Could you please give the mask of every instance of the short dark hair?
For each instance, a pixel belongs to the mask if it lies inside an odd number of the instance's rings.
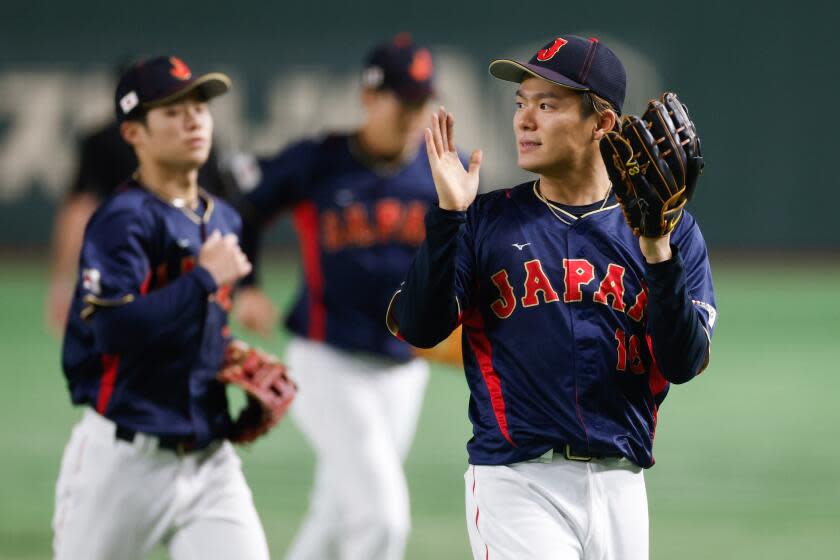
[[[617,116],[614,128],[620,130],[621,126],[620,114],[613,104],[602,97],[592,92],[587,91],[581,94],[581,117],[585,119],[595,114],[601,115],[608,110],[615,112]]]
[[[135,112],[135,113],[130,116],[125,117],[123,122],[138,122],[144,126],[148,125],[147,117],[148,113],[148,110],[142,109]]]
[[[151,108],[163,107],[180,102],[187,99],[193,99],[201,103],[209,103],[210,99],[203,91],[195,90],[175,100],[161,105],[153,105],[148,108],[142,108],[138,109],[131,115],[124,118],[124,122],[138,122],[146,126],[148,125],[148,113]]]

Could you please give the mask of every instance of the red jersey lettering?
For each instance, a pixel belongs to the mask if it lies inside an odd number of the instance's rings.
[[[385,199],[377,202],[375,209],[375,220],[377,231],[377,238],[380,242],[384,242],[393,238],[399,228],[402,215],[402,205],[397,199]]]
[[[183,258],[181,262],[181,274],[187,274],[195,268],[196,264],[196,258],[193,256],[189,256]]]
[[[564,282],[565,288],[563,301],[567,303],[582,301],[582,286],[586,285],[594,279],[594,266],[588,261],[584,259],[564,259],[563,264],[565,272],[564,277]]]
[[[624,288],[623,277],[625,273],[625,269],[618,265],[609,263],[607,273],[600,285],[599,290],[594,294],[593,299],[595,302],[609,305],[608,301],[610,296],[613,296],[612,308],[618,311],[624,312],[625,304],[623,300]]]
[[[642,290],[639,292],[633,305],[627,312],[628,317],[639,323],[644,316],[648,295],[648,289],[646,284],[642,282]]]
[[[615,339],[617,343],[617,360],[616,371],[626,371],[627,352],[625,339],[626,341],[625,332],[619,328],[615,332]]]
[[[401,240],[411,245],[419,246],[423,241],[425,237],[425,225],[424,218],[428,207],[422,202],[412,202],[408,207],[405,214],[405,220],[402,229],[402,233]]]
[[[500,292],[500,298],[494,301],[491,305],[491,309],[497,317],[504,319],[508,318],[512,314],[516,307],[516,299],[514,295],[513,288],[509,281],[507,271],[503,269],[493,275],[490,279]]]
[[[322,239],[325,250],[330,251],[337,251],[343,244],[342,239],[341,222],[337,212],[333,210],[327,210],[322,213],[321,220]]]
[[[368,219],[368,215],[364,205],[357,203],[351,205],[345,210],[346,230],[347,240],[349,244],[360,246],[368,246],[372,244],[374,240],[371,226]]]
[[[644,374],[644,364],[641,355],[641,349],[639,337],[633,334],[629,340],[629,353],[630,369],[633,374]]]
[[[522,298],[522,303],[524,307],[531,307],[537,305],[539,301],[538,293],[542,291],[545,304],[559,300],[559,296],[552,286],[543,269],[539,260],[532,260],[523,264],[526,270],[525,289],[525,294]]]

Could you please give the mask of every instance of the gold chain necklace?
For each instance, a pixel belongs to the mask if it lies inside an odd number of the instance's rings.
[[[196,200],[190,201],[182,197],[173,197],[167,194],[149,187],[140,181],[139,172],[135,171],[131,177],[140,185],[159,199],[171,206],[178,209],[190,220],[199,225],[208,223],[214,207],[213,198],[200,188],[198,188]],[[198,214],[197,210],[199,205],[199,200],[203,201],[205,206],[202,214]]]
[[[568,225],[572,225],[572,222],[568,221],[560,214],[561,212],[573,221],[577,221],[580,218],[560,208],[555,207],[553,203],[546,198],[541,192],[539,188],[539,180],[535,180],[533,184],[533,190],[538,199],[544,203],[555,217],[560,221]],[[582,215],[582,217],[591,213],[598,212],[604,209],[612,191],[612,183],[610,182],[607,191],[600,207],[597,209]]]

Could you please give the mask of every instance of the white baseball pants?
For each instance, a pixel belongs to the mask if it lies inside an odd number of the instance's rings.
[[[473,557],[478,560],[647,560],[649,547],[647,498],[642,469],[623,459],[607,459],[584,462],[567,460],[560,454],[549,452],[548,459],[502,466],[470,466],[465,475],[467,525]]]
[[[168,547],[171,558],[175,560],[268,560],[269,554],[264,532],[241,468],[241,463],[232,446],[226,441],[203,450],[179,456],[173,450],[157,449],[156,438],[138,433],[132,442],[115,439],[115,424],[88,408],[73,430],[71,438],[65,449],[56,489],[56,504],[53,522],[55,558],[61,560],[127,560],[143,558],[160,543]]]
[[[418,359],[401,364],[373,357],[343,352],[322,343],[295,337],[288,345],[286,362],[300,389],[291,409],[292,418],[313,447],[317,460],[308,513],[287,555],[288,560],[402,560],[410,527],[409,495],[402,465],[412,442],[428,376],[428,364]]]

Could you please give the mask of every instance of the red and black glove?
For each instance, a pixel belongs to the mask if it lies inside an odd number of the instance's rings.
[[[219,381],[240,387],[247,395],[247,403],[234,421],[231,431],[228,435],[228,439],[235,443],[249,443],[266,433],[282,419],[292,402],[297,392],[297,385],[288,377],[286,367],[274,356],[267,354],[240,341],[232,341],[225,350],[223,367],[217,375]]]

